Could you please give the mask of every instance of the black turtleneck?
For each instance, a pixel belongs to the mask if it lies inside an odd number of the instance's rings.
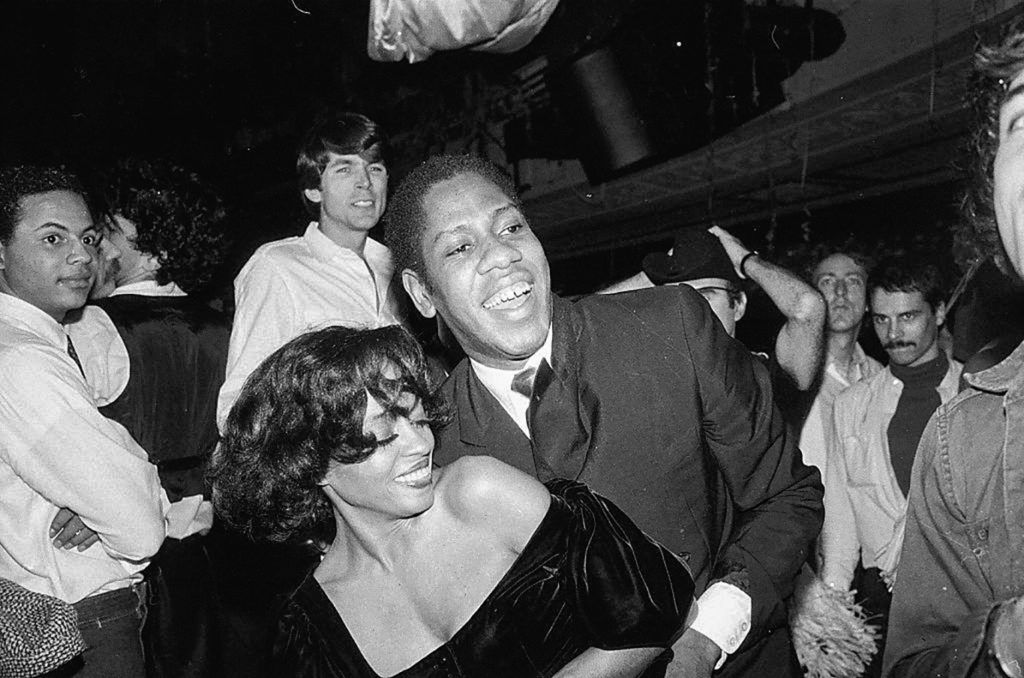
[[[937,389],[948,369],[947,355],[941,350],[935,359],[916,366],[889,365],[890,372],[904,384],[900,398],[887,430],[891,462],[899,485],[905,496],[909,490],[910,475],[918,444],[928,420],[942,402]]]

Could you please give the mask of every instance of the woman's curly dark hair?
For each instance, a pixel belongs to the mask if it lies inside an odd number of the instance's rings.
[[[432,430],[449,420],[449,410],[430,383],[423,354],[415,340],[398,325],[368,331],[337,326],[314,331],[296,338],[267,358],[249,377],[226,422],[224,435],[210,466],[214,505],[221,519],[256,541],[331,543],[336,529],[332,506],[319,486],[332,462],[349,464],[361,462],[374,453],[378,440],[362,431],[368,393],[393,416],[408,416],[409,410],[401,405],[403,394],[412,394],[422,403]]]
[[[224,259],[227,247],[226,226],[226,211],[220,197],[194,173],[167,161],[134,159],[118,162],[107,177],[106,201],[108,214],[122,216],[133,223],[138,233],[135,244],[140,251],[157,257],[161,267],[156,273],[159,285],[174,282],[188,293],[198,292],[211,281]]]
[[[994,201],[994,162],[999,145],[999,113],[1007,98],[1008,86],[1024,69],[1024,16],[1009,24],[996,44],[979,47],[975,53],[974,66],[968,85],[967,102],[973,118],[966,150],[967,185],[962,202],[962,223],[956,237],[959,247],[970,252],[969,258],[993,258],[1002,270],[1009,272],[995,222]]]

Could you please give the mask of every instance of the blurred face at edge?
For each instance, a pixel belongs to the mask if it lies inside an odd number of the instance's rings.
[[[1011,81],[1006,100],[1000,110],[999,119],[999,143],[993,165],[994,191],[994,206],[998,230],[1008,259],[1018,276],[1024,278],[1024,70]]]

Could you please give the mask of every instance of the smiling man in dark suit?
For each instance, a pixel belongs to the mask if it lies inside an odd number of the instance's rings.
[[[486,161],[470,157],[438,156],[413,170],[396,193],[386,218],[387,236],[408,293],[424,317],[440,316],[468,355],[445,383],[445,393],[456,409],[455,422],[440,435],[436,457],[442,464],[464,455],[489,454],[547,480],[558,476],[579,479],[615,502],[652,536],[687,559],[701,594],[698,617],[676,644],[670,675],[707,676],[724,662],[722,675],[801,676],[786,626],[785,598],[820,526],[822,490],[817,472],[805,465],[772,400],[767,371],[753,361],[743,346],[728,337],[699,295],[686,287],[667,287],[621,295],[588,297],[574,304],[551,294],[549,267],[542,246],[529,227],[508,176]]]

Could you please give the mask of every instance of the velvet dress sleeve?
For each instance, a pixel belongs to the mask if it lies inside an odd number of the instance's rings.
[[[547,484],[553,495],[566,503],[573,517],[567,540],[567,575],[570,579],[569,592],[578,623],[584,627],[594,646],[608,650],[657,646],[668,647],[687,625],[694,597],[694,584],[687,566],[671,552],[647,536],[614,504],[588,490],[584,485],[566,480],[554,480]]]
[[[271,651],[269,675],[281,678],[357,678],[362,675],[354,670],[339,663],[338,659],[346,656],[353,649],[347,647],[348,634],[332,632],[332,627],[340,623],[333,610],[324,609],[329,603],[323,595],[316,595],[316,585],[311,574],[279,612],[273,634],[273,646]],[[357,651],[349,656],[353,661],[360,656]]]

